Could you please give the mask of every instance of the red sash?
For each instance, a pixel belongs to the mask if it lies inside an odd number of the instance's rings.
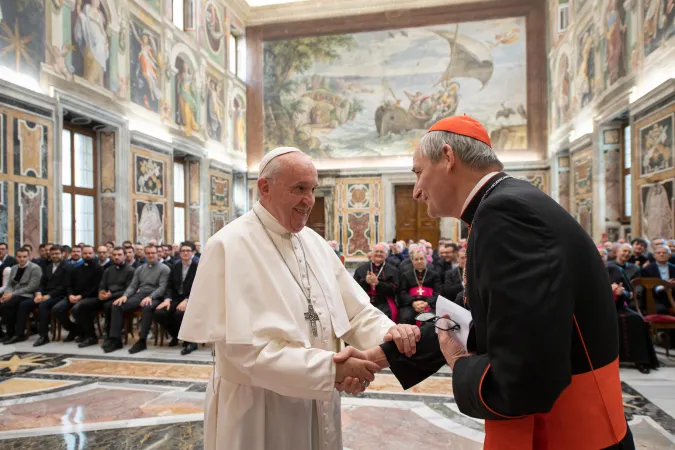
[[[433,288],[424,286],[420,287],[414,287],[409,290],[409,294],[413,297],[414,300],[423,298],[424,299],[431,297],[433,294]],[[427,307],[423,312],[427,312],[431,311],[431,307]],[[419,327],[422,323],[416,320],[416,325]]]
[[[394,299],[390,297],[386,297],[386,300],[390,308],[391,314],[391,319],[394,323],[398,323],[398,309]],[[371,304],[373,301],[373,299],[376,294],[375,286],[371,285],[370,286],[369,294],[371,298]]]

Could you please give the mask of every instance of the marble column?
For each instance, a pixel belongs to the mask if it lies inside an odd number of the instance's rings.
[[[209,211],[210,197],[210,182],[209,169],[211,160],[207,158],[204,158],[200,167],[200,189],[201,225],[200,240],[203,246],[207,240],[211,235],[211,219]]]
[[[592,135],[592,151],[593,169],[592,182],[593,190],[592,194],[593,204],[593,230],[592,237],[597,243],[606,231],[605,219],[606,215],[605,180],[605,163],[604,152],[601,144],[602,140],[602,129],[595,123]]]
[[[549,159],[550,171],[549,169],[550,176],[550,180],[549,184],[550,194],[551,198],[560,204],[559,189],[559,177],[558,170],[559,166],[557,153],[553,153]]]

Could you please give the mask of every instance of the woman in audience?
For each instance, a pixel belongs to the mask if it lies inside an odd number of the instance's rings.
[[[629,307],[635,296],[630,280],[622,268],[612,262],[606,265],[611,284],[618,316],[618,325],[620,337],[619,341],[620,345],[619,358],[620,362],[633,362],[641,373],[648,374],[651,369],[657,369],[659,364],[651,338],[648,324],[644,320],[641,315]],[[607,251],[603,248],[599,248],[600,254],[606,264],[607,261]]]
[[[442,289],[442,285],[440,275],[435,271],[427,266],[426,251],[421,248],[414,248],[409,255],[413,265],[408,267],[400,273],[400,302],[399,315],[401,323],[415,323],[414,317],[418,314],[424,312],[434,311],[437,298]]]

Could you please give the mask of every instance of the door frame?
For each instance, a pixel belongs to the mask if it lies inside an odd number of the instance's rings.
[[[396,236],[395,191],[396,185],[414,185],[416,180],[415,174],[411,172],[388,174],[382,174],[382,186],[384,197],[384,237],[386,242],[390,242]],[[440,223],[440,237],[449,237],[455,239],[459,225],[457,220],[449,218],[441,218]]]

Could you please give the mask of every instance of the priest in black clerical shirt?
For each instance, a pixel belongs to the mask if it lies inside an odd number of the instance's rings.
[[[389,342],[366,351],[364,355],[384,367],[389,366],[405,389],[419,383],[447,363],[452,371],[452,381],[456,404],[464,414],[485,420],[485,449],[634,449],[634,443],[624,415],[618,360],[619,342],[616,311],[609,277],[593,241],[573,217],[547,195],[527,182],[513,178],[502,172],[503,166],[492,149],[487,131],[476,121],[466,116],[454,116],[437,122],[422,139],[413,157],[413,170],[416,174],[415,198],[426,203],[430,217],[458,217],[469,226],[465,275],[465,295],[470,305],[473,321],[466,348],[446,331],[434,332],[433,326],[425,325],[415,354],[410,357],[400,354]],[[351,350],[345,350],[334,358],[339,362]]]
[[[421,249],[415,249],[409,254],[413,264],[400,272],[400,292],[399,296],[400,310],[400,323],[415,324],[415,316],[420,313],[434,311],[437,299],[442,289],[442,283],[439,274],[427,264],[425,251]]]
[[[361,287],[369,294],[372,304],[395,322],[399,322],[399,308],[396,302],[396,294],[398,290],[399,279],[397,268],[387,261],[388,249],[386,244],[378,244],[373,247],[373,252],[371,261],[365,263],[358,267],[355,272],[354,277]]]

